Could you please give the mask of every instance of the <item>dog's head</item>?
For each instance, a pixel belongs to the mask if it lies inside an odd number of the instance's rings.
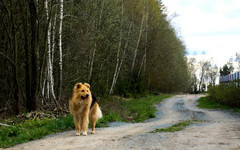
[[[90,89],[90,85],[87,83],[81,84],[83,83],[79,83],[75,84],[74,90],[75,94],[76,94],[83,100],[87,100],[89,97],[91,93]]]

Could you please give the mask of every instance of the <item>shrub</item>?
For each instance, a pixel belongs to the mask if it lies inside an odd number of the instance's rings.
[[[221,104],[233,107],[240,107],[240,83],[238,80],[237,82],[223,83],[220,84],[215,86],[210,86],[208,91],[210,99]]]

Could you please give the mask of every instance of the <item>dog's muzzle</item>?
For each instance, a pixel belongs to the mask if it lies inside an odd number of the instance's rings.
[[[89,94],[86,94],[85,98],[84,96],[81,96],[82,100],[87,100],[87,99],[89,96]]]

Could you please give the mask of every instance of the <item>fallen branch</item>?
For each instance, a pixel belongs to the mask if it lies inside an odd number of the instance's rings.
[[[64,110],[60,105],[59,108],[59,109],[64,112],[67,113],[71,113],[67,110]]]
[[[0,122],[0,126],[10,127],[9,126],[9,125],[1,123]]]

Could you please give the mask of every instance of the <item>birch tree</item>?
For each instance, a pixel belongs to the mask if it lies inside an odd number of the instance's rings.
[[[47,54],[47,67],[48,67],[47,88],[49,85],[49,90],[48,88],[51,97],[54,101],[55,103],[56,101],[56,97],[54,91],[54,86],[53,69],[53,62],[51,58],[52,58],[51,39],[51,17],[49,15],[48,0],[45,1],[46,16],[47,18],[45,19],[49,20],[47,35],[47,45],[48,49]]]
[[[203,60],[199,61],[200,76],[199,87],[199,91],[201,91],[203,83],[204,83],[204,79],[206,78],[207,72],[208,72],[211,65],[209,60]]]
[[[189,80],[190,80],[189,82],[190,86],[189,87],[188,92],[193,93],[197,93],[197,83],[196,70],[197,72],[196,67],[196,59],[194,58],[189,58],[188,63],[188,68],[190,77]]]
[[[140,42],[143,30],[144,17],[144,13],[143,13],[140,27],[139,32],[139,34],[136,46],[134,53],[132,64],[131,68],[131,72],[133,72],[133,71],[135,64],[137,54]]]
[[[90,63],[90,69],[88,78],[88,82],[91,83],[93,68],[94,60],[97,46],[96,40],[94,43],[94,46],[92,55]]]
[[[121,68],[123,63],[123,61],[125,57],[126,52],[129,44],[131,31],[133,23],[132,21],[129,26],[129,29],[126,43],[125,44],[123,52],[121,59],[120,64],[118,68],[118,69],[115,80],[113,88],[114,88],[115,85],[117,80],[120,73]]]
[[[143,71],[145,74],[146,66],[147,52],[148,35],[148,19],[149,15],[148,4],[148,0],[146,0],[146,13],[145,28],[145,42],[144,53],[140,67],[138,74],[139,77],[142,69],[143,66]]]
[[[117,58],[116,63],[115,70],[112,83],[109,93],[110,94],[112,94],[113,93],[113,89],[115,85],[116,81],[116,79],[119,68],[120,52],[122,43],[123,33],[123,19],[124,21],[123,17],[124,11],[123,4],[123,0],[122,1],[121,15],[120,20],[121,18],[120,25],[120,30],[119,43],[117,51]]]
[[[209,79],[209,84],[215,86],[217,74],[218,74],[218,67],[215,65],[211,66],[213,65],[211,65],[208,72],[207,71],[207,76]]]
[[[89,70],[88,82],[91,84],[92,78],[92,74],[94,65],[94,61],[97,48],[97,38],[99,33],[96,32],[98,31],[101,24],[102,17],[104,6],[105,1],[103,1],[105,0],[101,1],[101,6],[99,14],[99,18],[97,20],[97,16],[95,13],[94,18],[94,27],[93,25],[94,31],[93,30],[94,34],[93,32],[94,36],[94,44],[92,55],[90,58],[91,58],[89,62],[90,69]],[[97,4],[95,8],[96,12],[98,12],[97,9],[98,11],[97,6],[98,8]],[[90,54],[91,56],[91,51]]]
[[[60,13],[59,20],[60,18],[59,27],[59,72],[58,77],[59,75],[58,82],[58,101],[59,101],[61,97],[62,81],[62,32],[63,16],[63,0],[60,0]]]

